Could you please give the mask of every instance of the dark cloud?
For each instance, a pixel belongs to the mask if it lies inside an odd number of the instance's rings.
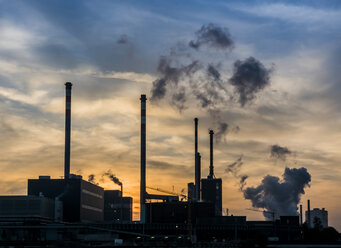
[[[282,147],[278,145],[273,145],[270,147],[271,157],[274,158],[279,159],[284,161],[286,160],[286,156],[291,154],[292,152],[286,147]]]
[[[196,37],[196,39],[189,42],[189,47],[196,49],[198,49],[202,46],[204,45],[216,48],[222,49],[226,49],[230,48],[230,50],[233,46],[233,41],[230,34],[228,29],[224,28],[212,23],[208,23],[210,24],[204,25],[195,33]]]
[[[224,140],[227,133],[228,133],[228,129],[229,127],[228,123],[223,122],[219,122],[221,123],[218,123],[218,128],[216,134],[215,132],[216,142],[219,143],[222,139]]]
[[[242,192],[246,184],[246,179],[249,177],[246,175],[242,175],[240,178],[240,183],[239,181],[240,185],[240,189]]]
[[[234,175],[235,177],[239,173],[240,169],[244,163],[243,162],[242,160],[243,158],[242,154],[236,161],[228,165],[227,166],[225,170],[226,173],[230,173]]]
[[[90,174],[88,177],[88,182],[93,183],[95,182],[95,175],[94,174]]]
[[[116,184],[120,186],[122,186],[122,182],[114,175],[116,174],[113,174],[111,170],[106,171],[108,172],[103,173],[102,177],[103,176],[106,176],[110,179]]]
[[[300,201],[301,195],[305,193],[304,189],[308,186],[311,180],[311,176],[308,172],[306,168],[303,167],[298,169],[294,168],[285,168],[282,181],[280,178],[274,176],[268,175],[264,177],[260,185],[256,187],[249,187],[243,190],[244,197],[252,202],[252,206],[258,208],[262,208],[268,211],[275,213],[276,217],[286,215],[297,215],[297,205]],[[268,218],[265,214],[264,216]]]
[[[244,107],[246,103],[250,102],[255,98],[255,94],[270,84],[270,74],[272,70],[265,68],[263,64],[259,61],[253,57],[249,57],[243,61],[238,60],[234,63],[233,74],[229,81],[235,88],[235,90],[238,95],[241,106]]]

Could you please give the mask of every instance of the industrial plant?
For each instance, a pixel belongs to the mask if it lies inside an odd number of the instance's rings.
[[[147,143],[146,139],[147,111],[147,97],[143,94],[140,98],[141,117],[140,148],[140,221],[133,221],[132,217],[133,207],[133,198],[124,195],[123,188],[121,182],[121,190],[105,190],[100,186],[85,180],[80,175],[70,174],[71,134],[71,100],[72,84],[67,81],[66,86],[65,115],[65,133],[64,178],[58,179],[51,178],[47,175],[41,175],[34,179],[28,179],[27,188],[27,195],[15,196],[0,196],[0,245],[11,246],[19,243],[28,245],[45,246],[70,246],[77,245],[106,247],[113,246],[166,246],[189,247],[201,244],[211,247],[243,247],[252,244],[260,244],[269,243],[276,244],[283,243],[287,244],[302,243],[306,241],[305,232],[315,228],[316,224],[320,224],[321,228],[328,228],[328,212],[324,209],[315,208],[311,211],[309,199],[303,222],[303,208],[301,204],[299,214],[288,216],[278,216],[273,213],[271,219],[264,221],[249,221],[246,216],[236,216],[223,214],[223,181],[214,171],[214,130],[208,131],[210,152],[209,174],[202,177],[201,172],[202,168],[200,149],[198,145],[198,131],[199,119],[194,117],[194,160],[193,171],[195,175],[192,182],[188,182],[187,194],[177,194],[156,189],[167,194],[152,194],[146,191],[153,188],[146,185],[146,175],[148,171],[148,161],[146,157]],[[257,211],[266,212],[265,210],[251,209]]]

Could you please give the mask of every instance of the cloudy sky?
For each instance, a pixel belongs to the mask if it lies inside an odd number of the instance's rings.
[[[193,118],[199,117],[199,147],[202,157],[202,176],[208,175],[208,129],[220,130],[219,140],[215,144],[215,176],[223,178],[223,206],[235,215],[247,215],[249,220],[263,219],[263,214],[246,210],[252,206],[250,200],[246,200],[240,188],[240,176],[247,175],[245,187],[257,187],[267,174],[281,178],[286,168],[306,168],[311,177],[310,187],[306,186],[301,201],[305,210],[307,199],[311,199],[311,206],[329,210],[329,223],[341,231],[341,149],[341,80],[339,74],[341,70],[341,3],[336,1],[185,1],[90,1],[0,0],[0,173],[0,195],[25,194],[27,189],[27,178],[36,178],[40,175],[50,175],[55,178],[63,177],[64,133],[64,82],[73,82],[72,103],[72,133],[71,172],[82,175],[86,180],[90,174],[95,174],[95,181],[106,189],[119,189],[116,185],[100,176],[110,168],[123,183],[125,194],[134,197],[134,216],[138,219],[139,203],[139,154],[140,94],[147,94],[147,185],[180,192],[194,179]],[[240,75],[248,65],[257,72],[249,75]],[[241,157],[234,171],[228,169]],[[195,69],[188,68],[195,63]]]

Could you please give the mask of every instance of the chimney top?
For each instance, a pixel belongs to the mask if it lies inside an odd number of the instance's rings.
[[[72,83],[70,82],[66,82],[65,84],[66,88],[71,88],[72,87]]]
[[[145,94],[141,94],[141,96],[140,100],[142,101],[146,101],[147,99]]]

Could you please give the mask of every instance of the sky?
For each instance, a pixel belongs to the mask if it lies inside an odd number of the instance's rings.
[[[246,210],[252,207],[250,199],[245,199],[245,189],[259,186],[268,174],[278,179],[278,184],[287,182],[285,168],[305,168],[312,178],[302,185],[297,201],[306,209],[306,201],[310,198],[312,208],[326,208],[329,212],[329,224],[341,231],[341,155],[339,151],[341,144],[341,80],[339,74],[341,70],[341,1],[318,1],[128,1],[0,0],[0,174],[0,195],[27,194],[27,179],[45,175],[57,178],[63,177],[64,149],[64,134],[65,82],[73,82],[72,100],[71,173],[80,174],[86,180],[90,174],[95,174],[95,182],[106,189],[120,189],[102,174],[110,169],[123,182],[124,194],[134,197],[134,218],[139,219],[140,94],[147,94],[147,186],[178,192],[187,191],[187,183],[194,180],[194,118],[199,117],[199,148],[202,158],[202,177],[208,176],[209,156],[209,129],[215,129],[216,135],[214,156],[215,177],[223,179],[223,205],[232,215],[246,215],[248,220],[263,220],[262,213]],[[258,71],[259,81],[243,81],[238,70],[252,63]],[[211,28],[223,34],[222,40],[205,39],[205,31]],[[164,82],[164,93],[157,95],[157,82]],[[207,74],[211,65],[219,74]],[[209,96],[208,105],[204,105],[203,96]],[[247,175],[247,179],[241,185],[240,178]],[[188,67],[194,61],[195,69]]]

